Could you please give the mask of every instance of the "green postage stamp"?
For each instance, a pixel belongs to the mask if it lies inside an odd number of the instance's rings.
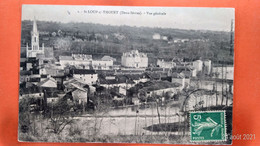
[[[201,142],[206,141],[204,142],[222,141],[226,141],[226,118],[225,111],[221,110],[222,111],[196,111],[190,112],[190,128],[191,142]]]

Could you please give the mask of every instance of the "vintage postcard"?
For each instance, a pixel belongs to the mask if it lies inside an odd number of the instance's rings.
[[[28,142],[83,142],[126,143],[156,143],[179,144],[231,144],[232,126],[234,54],[234,9],[230,8],[163,7],[130,7],[108,6],[81,6],[59,5],[22,5],[21,43],[20,52],[19,111],[19,120],[18,135],[19,141]]]

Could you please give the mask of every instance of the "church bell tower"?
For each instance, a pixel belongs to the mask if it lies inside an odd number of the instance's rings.
[[[37,57],[38,54],[44,54],[44,47],[40,47],[39,44],[39,33],[37,29],[37,25],[36,20],[34,17],[32,32],[31,30],[31,47],[27,46],[29,45],[26,46],[27,54],[27,58],[33,57]]]
[[[31,46],[32,50],[40,50],[39,43],[39,33],[37,29],[37,26],[35,18],[34,19],[33,26],[33,30],[31,32]]]

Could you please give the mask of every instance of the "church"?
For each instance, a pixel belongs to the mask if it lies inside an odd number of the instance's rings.
[[[40,47],[39,36],[39,32],[37,28],[37,24],[35,18],[33,22],[33,27],[31,33],[31,45],[29,46],[27,42],[26,49],[26,58],[30,58],[45,59],[53,59],[54,55],[53,54],[53,48],[51,47],[44,47],[44,43],[43,42],[41,46]],[[23,49],[22,47],[21,50]]]

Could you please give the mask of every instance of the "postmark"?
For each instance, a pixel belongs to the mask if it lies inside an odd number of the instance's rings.
[[[226,115],[224,110],[219,110],[217,111],[194,111],[190,112],[189,116],[190,120],[190,130],[191,142],[201,142],[226,141],[227,136],[226,131]]]

